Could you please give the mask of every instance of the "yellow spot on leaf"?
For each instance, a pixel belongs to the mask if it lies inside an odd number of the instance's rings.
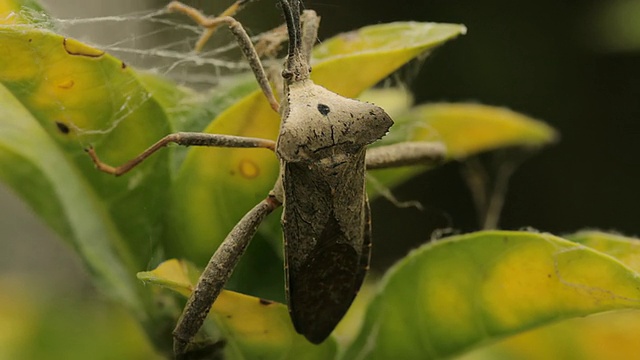
[[[62,89],[68,89],[72,88],[75,83],[72,79],[68,79],[58,84],[58,87]]]
[[[251,160],[247,159],[242,159],[240,162],[238,167],[241,175],[246,178],[249,179],[255,178],[259,175],[260,171],[259,167]]]
[[[507,328],[516,327],[521,323],[526,322],[557,311],[558,289],[562,285],[547,276],[555,273],[555,267],[548,254],[554,251],[545,244],[535,243],[524,243],[506,251],[485,280],[482,297],[486,308],[498,326]]]
[[[118,108],[117,104],[111,103],[110,99],[114,98],[114,91],[125,93],[125,89],[113,89],[115,79],[108,83],[106,73],[96,70],[102,68],[96,65],[96,61],[107,60],[103,57],[97,58],[91,55],[91,50],[95,54],[102,53],[74,40],[66,39],[64,48],[57,45],[49,49],[44,49],[36,44],[28,54],[42,60],[30,62],[37,65],[45,61],[49,65],[38,70],[38,81],[28,100],[29,103],[57,120],[63,121],[71,127],[76,127],[80,129],[95,128],[97,124],[109,119],[112,115],[114,108]],[[70,51],[79,53],[83,50],[88,56],[69,56]]]

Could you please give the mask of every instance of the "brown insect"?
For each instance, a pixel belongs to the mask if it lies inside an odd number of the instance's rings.
[[[313,83],[310,79],[310,52],[317,36],[319,18],[313,10],[302,11],[300,0],[279,0],[285,17],[289,41],[288,55],[282,72],[283,84],[282,104],[277,102],[257,53],[241,24],[229,16],[249,1],[239,0],[219,17],[208,18],[195,9],[178,2],[169,3],[169,10],[185,13],[206,29],[202,39],[207,39],[215,28],[223,24],[228,26],[237,39],[265,95],[275,111],[279,111],[282,121],[277,141],[262,139],[202,133],[177,133],[166,136],[136,158],[116,168],[100,162],[93,149],[87,149],[98,169],[117,176],[128,172],[151,154],[170,143],[191,146],[254,147],[272,149],[280,161],[280,176],[268,196],[245,215],[232,230],[214,254],[201,276],[174,331],[174,351],[178,357],[186,353],[189,344],[202,325],[210,309],[264,218],[280,205],[284,206],[283,221],[287,303],[295,329],[313,343],[320,343],[328,337],[349,308],[363,281],[369,265],[371,246],[370,210],[365,189],[365,170],[437,162],[443,157],[444,149],[440,144],[421,142],[407,142],[367,150],[367,146],[385,135],[393,123],[383,109],[375,105],[343,97]]]

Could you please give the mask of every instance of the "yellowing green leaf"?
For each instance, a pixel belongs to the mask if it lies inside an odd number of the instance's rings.
[[[610,255],[617,259],[636,271],[640,271],[640,240],[636,238],[627,237],[620,235],[597,231],[582,231],[565,237],[572,241],[588,246],[593,249]]]
[[[208,319],[214,322],[222,334],[220,339],[225,341],[224,352],[226,359],[329,359],[334,357],[336,352],[336,344],[332,338],[318,346],[310,343],[302,336],[296,333],[291,322],[286,306],[266,300],[253,297],[230,291],[223,291],[213,305]],[[139,278],[146,282],[159,285],[176,291],[185,296],[189,296],[193,288],[193,279],[198,276],[194,268],[180,261],[173,259],[160,264],[155,270],[138,274]]]
[[[637,340],[637,335],[640,331],[640,310],[610,312],[584,318],[572,319],[555,324],[532,330],[508,338],[493,345],[479,349],[459,358],[458,360],[500,359],[508,360],[549,359],[600,360],[634,358],[640,351],[640,344]],[[614,257],[636,271],[640,270],[640,245],[638,239],[596,231],[585,231],[566,236],[566,238]]]
[[[558,136],[555,130],[543,122],[505,108],[471,103],[437,103],[421,105],[410,108],[411,98],[406,89],[389,88],[369,90],[366,94],[365,99],[396,110],[395,123],[388,135],[375,145],[407,141],[439,141],[446,145],[449,158],[457,159],[467,156],[503,147],[516,146],[536,147],[546,145],[556,140]],[[406,110],[400,111],[404,105]]]
[[[150,271],[138,272],[137,277],[138,279],[144,282],[164,287],[179,293],[187,298],[193,290],[192,282],[197,281],[197,272],[189,263],[176,260],[177,259],[171,259],[161,263],[154,270]]]
[[[395,124],[384,138],[372,146],[380,146],[405,141],[431,141],[443,143],[446,147],[448,160],[458,159],[501,148],[514,146],[527,147],[540,147],[556,141],[557,133],[553,128],[542,122],[516,112],[503,108],[485,105],[466,103],[441,103],[421,105],[409,109],[412,99],[405,89],[387,88],[370,90],[364,94],[364,99],[390,109],[396,114],[394,118]],[[406,167],[399,169],[377,170],[372,173],[378,182],[388,186],[400,183],[416,173],[424,171],[424,167]],[[371,186],[369,190],[370,195],[376,194],[376,187]]]
[[[637,273],[610,257],[584,246],[547,234],[501,231],[491,231],[458,236],[428,244],[412,253],[387,274],[379,293],[370,306],[364,326],[358,339],[346,353],[345,358],[384,359],[392,357],[406,359],[434,359],[451,357],[490,342],[556,321],[619,309],[640,309],[640,278]]]
[[[203,148],[193,148],[189,152],[177,176],[172,194],[173,204],[170,210],[171,233],[166,244],[170,254],[183,256],[199,264],[205,264],[213,252],[238,220],[254,205],[264,198],[275,182],[278,171],[278,163],[273,152],[265,149]],[[279,127],[279,117],[268,106],[261,93],[253,93],[221,114],[204,132],[266,138],[275,138]]]
[[[529,360],[552,359],[590,360],[633,359],[640,351],[640,344],[637,340],[637,335],[640,330],[640,311],[622,311],[610,312],[582,318],[576,318],[535,329],[513,336],[494,344],[478,349],[459,357],[455,357],[456,360]]]
[[[312,77],[316,83],[320,84],[337,93],[347,97],[354,97],[358,95],[365,89],[369,88],[412,59],[433,49],[458,36],[466,33],[466,29],[463,25],[436,23],[402,22],[397,22],[386,24],[369,26],[350,32],[338,35],[328,40],[324,41],[313,50],[313,57],[317,63],[312,63],[313,68]]]
[[[0,26],[0,177],[27,200],[46,222],[77,250],[108,292],[141,312],[139,294],[142,290],[132,277],[135,271],[145,268],[156,246],[156,240],[148,235],[157,231],[166,198],[164,194],[169,183],[168,152],[158,154],[131,176],[118,179],[96,171],[83,149],[92,144],[106,162],[117,164],[129,159],[170,131],[168,120],[163,110],[139,82],[129,67],[102,51],[44,30],[20,26]]]
[[[423,127],[416,127],[415,139],[430,139],[444,142],[447,148],[448,156],[454,158],[459,158],[483,151],[493,150],[497,148],[517,145],[522,146],[538,146],[545,145],[555,140],[557,136],[556,132],[546,124],[516,112],[503,108],[477,104],[462,103],[456,104],[445,103],[423,105],[412,109],[410,116],[422,123]]]

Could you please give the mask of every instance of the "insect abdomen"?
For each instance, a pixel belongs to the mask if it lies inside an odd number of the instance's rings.
[[[363,280],[368,262],[369,240],[368,209],[364,187],[364,149],[336,162],[332,161],[285,163],[283,177],[285,209],[283,214],[287,274],[287,291],[290,313],[296,330],[315,343],[321,342],[330,334],[349,308]]]

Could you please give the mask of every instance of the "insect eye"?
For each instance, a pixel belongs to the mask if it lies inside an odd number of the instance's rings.
[[[293,73],[290,71],[286,69],[285,68],[282,72],[282,77],[287,80],[291,79],[293,77]]]
[[[320,103],[319,103],[317,107],[318,111],[324,116],[326,116],[330,111],[330,107],[324,104]]]

